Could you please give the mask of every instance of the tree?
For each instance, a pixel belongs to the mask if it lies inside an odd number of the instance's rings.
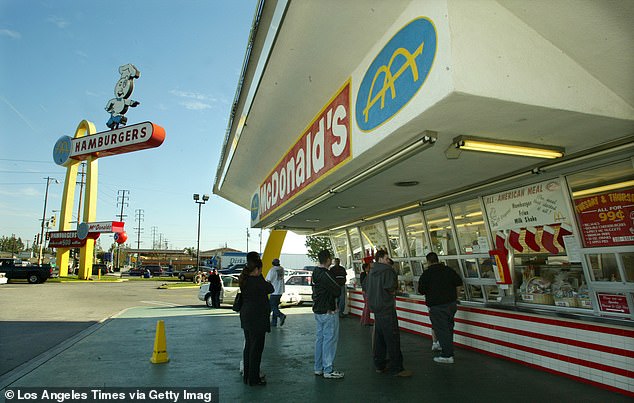
[[[0,250],[13,253],[11,254],[17,254],[24,250],[24,244],[20,238],[15,238],[17,237],[13,233],[10,237],[2,236],[0,239]]]
[[[320,250],[326,249],[330,251],[332,256],[334,256],[334,251],[331,244],[329,237],[311,236],[307,236],[306,239],[305,245],[307,248],[307,256],[313,260],[318,262],[318,254]]]

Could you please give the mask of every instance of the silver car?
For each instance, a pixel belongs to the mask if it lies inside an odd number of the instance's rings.
[[[232,305],[239,290],[238,276],[230,275],[221,275],[221,287],[220,300],[221,304]],[[213,305],[211,295],[209,291],[209,283],[208,282],[201,284],[198,294],[198,299],[205,302],[208,307],[212,307]]]

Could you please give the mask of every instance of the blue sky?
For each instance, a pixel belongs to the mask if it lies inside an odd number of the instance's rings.
[[[32,0],[0,0],[0,236],[16,235],[29,242],[40,229],[47,175],[61,181],[49,187],[47,218],[60,208],[65,169],[53,163],[52,152],[56,140],[63,135],[73,136],[79,122],[84,119],[94,122],[98,132],[109,130],[105,125],[110,116],[104,109],[108,100],[114,97],[114,86],[119,78],[118,67],[131,62],[141,71],[131,98],[140,102],[140,106],[127,110],[128,125],[150,121],[165,128],[167,138],[159,148],[100,158],[97,221],[115,220],[118,213],[117,196],[119,190],[129,190],[128,205],[125,209],[128,236],[136,247],[135,212],[143,209],[141,247],[150,248],[154,239],[166,240],[170,248],[195,247],[198,209],[192,198],[193,193],[210,194],[256,6],[256,0],[189,0],[185,1],[151,0],[128,1]],[[224,246],[246,250],[246,229],[249,225],[248,211],[214,195],[202,208],[201,250]],[[289,233],[283,252],[300,253],[304,251],[302,238]],[[259,230],[251,229],[249,249],[259,250]],[[106,249],[112,242],[112,235],[103,235],[100,244]],[[263,248],[268,236],[264,231]]]

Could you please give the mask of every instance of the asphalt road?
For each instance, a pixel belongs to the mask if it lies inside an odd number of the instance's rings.
[[[93,283],[88,282],[60,283],[47,282],[43,284],[11,283],[0,286],[0,376],[6,373],[97,323],[128,308],[140,306],[204,306],[203,302],[197,300],[197,288],[190,288],[163,290],[156,288],[162,284],[160,281],[130,281],[118,283],[113,282]]]

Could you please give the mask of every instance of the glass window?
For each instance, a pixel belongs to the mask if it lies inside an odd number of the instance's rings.
[[[335,255],[340,258],[342,267],[348,267],[348,260],[350,253],[348,246],[347,236],[345,230],[338,230],[340,231],[335,231],[331,234],[331,238],[334,249]]]
[[[392,257],[405,257],[406,253],[405,249],[407,245],[404,235],[401,231],[400,222],[400,218],[397,217],[386,221],[386,224],[389,242],[390,249],[390,253]]]
[[[477,199],[451,205],[451,209],[456,227],[456,231],[458,236],[458,242],[460,246],[460,254],[484,253],[488,253],[489,248],[485,224],[479,202]]]
[[[625,269],[626,281],[629,282],[634,282],[634,252],[629,252],[625,253],[622,253],[621,256],[623,260],[623,266]]]
[[[582,307],[587,308],[592,306],[584,306],[588,302],[582,302],[582,298],[589,302],[589,296],[582,269],[579,264],[570,264],[566,256],[541,255],[537,256],[515,256],[515,279],[518,290],[518,300],[525,303],[545,305],[553,305],[565,307]]]
[[[387,250],[387,237],[385,233],[384,226],[383,222],[378,222],[373,224],[362,226],[361,228],[362,238],[363,244],[365,248],[374,251],[381,249]]]
[[[443,206],[432,210],[426,211],[424,213],[429,229],[432,245],[432,250],[439,255],[456,255],[457,253],[452,233],[447,207]]]
[[[359,235],[358,228],[352,228],[348,230],[353,256],[353,260],[360,260],[365,256],[362,244]]]
[[[423,257],[432,250],[427,246],[427,241],[420,211],[403,217],[405,232],[407,239],[409,251],[409,256],[414,257]]]
[[[411,261],[413,273],[415,276],[419,276],[421,273],[422,275],[423,267],[422,262],[418,261]]]
[[[586,255],[591,272],[593,281],[622,281],[617,262],[615,253],[603,253],[601,254],[590,254]]]

